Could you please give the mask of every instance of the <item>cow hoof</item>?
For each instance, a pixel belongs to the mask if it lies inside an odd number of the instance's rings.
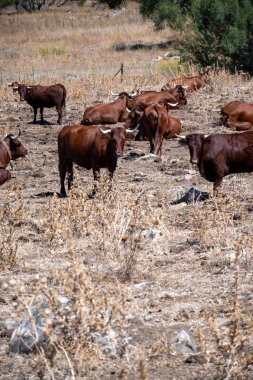
[[[88,196],[89,199],[93,199],[95,197],[96,193],[95,191],[92,191]]]
[[[65,193],[58,193],[58,197],[61,198],[67,198],[67,194]]]

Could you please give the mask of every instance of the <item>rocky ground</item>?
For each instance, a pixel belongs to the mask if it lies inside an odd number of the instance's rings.
[[[189,161],[189,151],[175,140],[164,140],[162,159],[142,155],[149,152],[148,142],[127,141],[123,158],[119,160],[112,195],[104,195],[103,182],[97,199],[87,200],[86,193],[92,189],[92,173],[75,166],[77,193],[69,201],[48,196],[59,190],[57,147],[57,135],[61,127],[55,124],[56,110],[45,110],[45,116],[50,125],[31,125],[32,113],[29,105],[13,100],[0,102],[1,129],[7,131],[21,129],[23,144],[28,148],[32,161],[18,160],[12,173],[13,179],[1,187],[0,199],[2,210],[2,262],[0,304],[1,336],[0,362],[1,366],[0,379],[75,378],[102,379],[197,379],[252,378],[252,325],[251,321],[252,299],[252,174],[232,175],[224,179],[220,197],[202,202],[193,202],[170,205],[171,201],[177,199],[192,187],[212,193],[212,185],[203,179]],[[9,346],[11,332],[18,321],[27,315],[27,307],[38,304],[43,297],[40,293],[46,278],[48,289],[54,288],[53,280],[60,270],[77,264],[90,274],[94,282],[119,286],[124,296],[124,330],[127,337],[123,354],[105,355],[84,366],[77,375],[59,354],[48,365],[38,364],[38,354],[20,355],[11,353]],[[233,78],[228,85],[218,82],[212,87],[189,96],[188,104],[184,109],[171,112],[182,120],[184,134],[197,131],[207,133],[226,132],[222,126],[216,126],[220,105],[239,97],[251,102],[252,82]],[[79,123],[82,113],[82,105],[69,98],[66,123]],[[91,217],[93,213],[104,219],[102,224]],[[9,260],[14,251],[14,266]]]

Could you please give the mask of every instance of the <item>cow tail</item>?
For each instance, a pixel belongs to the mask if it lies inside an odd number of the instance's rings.
[[[155,146],[155,154],[159,154],[160,146],[160,131],[159,131],[161,119],[161,115],[156,109],[157,115],[157,127],[155,137],[155,142],[154,140]]]
[[[62,86],[63,92],[63,96],[61,105],[63,109],[64,108],[65,110],[66,104],[66,97],[67,93],[65,88],[66,87]]]

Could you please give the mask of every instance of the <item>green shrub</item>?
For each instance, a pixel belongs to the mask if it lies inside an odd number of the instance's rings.
[[[11,5],[15,5],[15,0],[0,0],[0,9],[2,9],[7,6]]]
[[[46,47],[42,47],[38,49],[39,56],[40,54],[42,57],[46,57],[47,56],[52,55],[56,56],[65,55],[67,50],[66,49],[65,47],[52,47],[50,48]]]
[[[157,71],[162,74],[166,75],[168,74],[172,74],[173,76],[177,76],[189,71],[189,65],[186,63],[181,63],[177,60],[173,60],[175,59],[171,60],[162,60],[157,62],[156,67]]]
[[[239,67],[253,71],[252,66],[253,44],[253,0],[156,0],[139,0],[141,13],[146,17],[151,18],[157,28],[163,28],[169,26],[173,28],[178,28],[183,32],[183,36],[180,48],[182,55],[186,59],[191,59],[195,62],[205,66],[218,63],[226,66],[230,68]]]

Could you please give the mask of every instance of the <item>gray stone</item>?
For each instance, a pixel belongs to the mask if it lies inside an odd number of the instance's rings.
[[[197,346],[195,342],[185,330],[183,330],[173,339],[172,343],[172,347],[176,352],[184,354],[192,353],[196,353],[199,351]]]
[[[144,282],[136,284],[133,286],[137,289],[140,289],[141,290],[152,286],[156,283],[153,281],[147,281],[149,282]]]
[[[44,329],[46,326],[46,322],[44,318],[40,313],[43,313],[48,308],[47,304],[43,303],[37,308],[34,307],[30,309],[28,309],[29,319],[25,319],[21,320],[20,324],[15,328],[12,334],[10,341],[10,348],[12,352],[16,353],[27,354],[31,352],[37,351],[37,349],[45,344],[46,339],[46,335]]]

